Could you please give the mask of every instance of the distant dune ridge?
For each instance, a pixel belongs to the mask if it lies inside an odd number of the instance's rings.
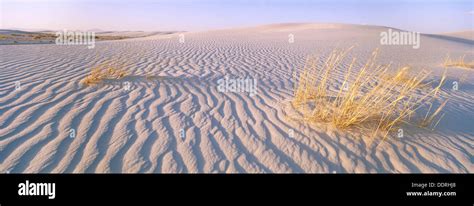
[[[472,31],[464,31],[458,32],[446,33],[443,35],[454,37],[461,38],[465,39],[472,40],[474,41],[474,30],[470,30]]]
[[[94,172],[145,173],[176,173],[180,172],[231,173],[289,172],[335,173],[470,173],[474,172],[473,159],[474,147],[474,76],[471,70],[448,68],[446,82],[438,95],[449,101],[443,109],[445,116],[434,131],[412,127],[405,127],[403,137],[388,138],[383,144],[369,144],[362,134],[344,132],[323,124],[308,124],[289,120],[287,104],[294,90],[294,74],[302,71],[307,56],[317,54],[326,57],[333,49],[354,46],[347,58],[367,59],[375,48],[380,49],[379,63],[431,70],[434,80],[444,73],[443,61],[448,53],[453,57],[465,56],[467,62],[474,59],[473,41],[441,35],[422,35],[419,49],[401,45],[380,45],[380,33],[386,31],[389,27],[336,24],[280,24],[255,27],[198,32],[159,34],[116,41],[96,42],[94,50],[81,46],[47,44],[25,45],[0,45],[0,172],[21,173],[90,173]],[[125,78],[85,87],[81,82],[94,67],[110,60],[119,60],[127,74]],[[252,78],[258,82],[256,96],[243,92],[219,91],[217,81],[225,77],[237,79]],[[336,69],[335,74],[342,83],[345,69]],[[351,61],[343,61],[340,67],[349,65]],[[459,89],[452,89],[455,82]]]
[[[85,31],[67,30],[54,31],[50,30],[38,31],[28,31],[16,30],[0,29],[0,45],[23,44],[64,44],[68,42],[69,36],[87,36],[90,38],[93,38],[98,41],[113,40],[119,40],[131,38],[135,38],[151,36],[158,35],[164,35],[176,33],[175,31],[163,32],[155,32],[133,31],[111,31],[89,30]],[[67,32],[73,32],[69,35]],[[79,38],[82,39],[83,37]]]

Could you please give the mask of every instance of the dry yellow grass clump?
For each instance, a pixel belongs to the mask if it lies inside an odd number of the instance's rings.
[[[427,82],[428,72],[422,71],[415,75],[410,75],[408,66],[399,69],[393,74],[389,73],[390,65],[376,65],[375,60],[379,51],[374,51],[371,56],[361,68],[355,69],[356,61],[354,57],[348,66],[346,73],[336,76],[337,68],[343,68],[342,62],[351,48],[344,50],[335,50],[324,60],[320,62],[318,58],[312,57],[308,58],[304,69],[300,74],[296,82],[292,104],[303,116],[300,120],[307,122],[328,122],[341,129],[350,129],[357,128],[370,133],[372,138],[381,133],[385,140],[389,132],[402,123],[408,123],[415,119],[416,113],[422,107],[429,107],[425,116],[418,118],[417,126],[435,126],[439,123],[441,110],[445,106],[446,100],[436,110],[431,108],[441,86],[445,80],[444,74],[437,86],[424,92],[420,91],[420,86],[432,84]]]
[[[91,69],[91,73],[80,82],[86,85],[92,85],[97,84],[105,80],[110,79],[120,79],[126,76],[127,74],[128,73],[124,70],[117,67],[119,66],[114,66],[110,64],[105,63]]]
[[[392,72],[388,72],[387,70],[387,73],[381,74],[381,80],[383,80],[383,82],[394,83],[398,85],[414,84],[413,79],[413,78],[410,73],[410,72],[412,68],[407,66],[406,66]],[[423,81],[416,85],[416,87],[421,88],[425,88],[429,86],[432,82],[428,81]],[[423,70],[417,75],[422,76],[426,76],[430,73],[424,70]]]
[[[466,62],[464,61],[465,57],[465,55],[464,55],[458,59],[452,60],[448,55],[445,60],[443,65],[445,66],[443,67],[459,67],[463,68],[474,69],[474,62]]]

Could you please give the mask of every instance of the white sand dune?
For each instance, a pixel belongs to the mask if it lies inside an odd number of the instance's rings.
[[[88,172],[148,173],[203,172],[207,173],[258,172],[365,173],[452,173],[474,173],[474,71],[454,68],[449,69],[447,82],[441,95],[450,101],[444,110],[445,116],[436,131],[408,129],[404,138],[392,138],[382,144],[369,144],[364,140],[322,125],[306,125],[286,118],[286,101],[291,97],[293,86],[292,73],[301,70],[308,54],[328,55],[333,48],[345,48],[356,45],[350,55],[365,60],[375,48],[381,48],[379,62],[406,65],[433,70],[433,75],[440,75],[445,55],[474,57],[473,42],[423,35],[420,49],[414,49],[410,46],[381,46],[379,34],[385,27],[332,24],[281,24],[248,28],[185,33],[185,43],[179,43],[179,34],[173,34],[164,39],[162,35],[117,41],[97,42],[94,50],[83,46],[39,45],[0,45],[0,171],[16,173],[79,173]],[[85,87],[79,83],[89,72],[92,67],[106,60],[122,61],[133,76],[120,81],[112,81],[100,86]],[[249,77],[258,79],[258,94],[250,97],[247,93],[219,92],[216,81],[226,76],[236,78]],[[451,91],[452,81],[460,81],[459,91]],[[288,34],[294,34],[295,43],[288,43]],[[126,81],[131,83],[130,92],[123,89]],[[150,80],[144,77],[148,74],[162,77]],[[18,91],[14,86],[17,81],[22,84]],[[71,128],[75,130],[75,138],[70,137]],[[289,130],[294,130],[294,137],[289,134]]]
[[[471,31],[464,31],[448,33],[443,34],[443,35],[448,36],[459,38],[467,39],[469,40],[473,40],[474,42],[474,30],[469,30]]]

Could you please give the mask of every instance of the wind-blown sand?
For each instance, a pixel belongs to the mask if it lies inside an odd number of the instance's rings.
[[[204,32],[184,33],[184,43],[180,43],[179,34],[161,35],[116,41],[98,42],[93,50],[83,46],[65,46],[49,44],[35,45],[0,45],[0,172],[23,173],[143,172],[148,173],[200,172],[211,173],[247,172],[252,173],[264,172],[359,173],[470,173],[474,172],[474,71],[449,67],[447,81],[441,94],[442,98],[449,98],[449,103],[444,109],[445,115],[435,131],[408,128],[403,138],[393,137],[381,144],[368,144],[364,138],[360,139],[325,125],[307,125],[287,118],[286,104],[293,92],[293,73],[302,69],[307,55],[318,54],[325,57],[332,49],[356,46],[350,54],[364,62],[375,48],[380,48],[379,62],[405,65],[432,70],[435,77],[442,73],[442,63],[448,53],[453,57],[474,57],[474,44],[471,40],[435,35],[421,35],[421,48],[415,50],[410,46],[380,46],[380,32],[389,29],[384,27],[335,24],[282,24],[275,25]],[[79,82],[89,73],[91,68],[107,60],[121,61],[132,75],[120,81],[112,81],[100,86],[84,86]],[[246,93],[218,92],[217,81],[226,76],[236,78],[257,78],[257,96],[250,96]],[[459,82],[459,91],[451,91],[453,81]],[[131,83],[130,91],[123,90],[125,80]],[[288,43],[288,34],[294,34],[294,43]],[[17,80],[22,84],[20,90],[14,90]],[[147,79],[146,75],[161,76],[154,79]],[[75,130],[75,138],[70,137],[71,128]],[[294,137],[289,134],[289,130],[294,130]],[[185,134],[181,137],[182,128]]]

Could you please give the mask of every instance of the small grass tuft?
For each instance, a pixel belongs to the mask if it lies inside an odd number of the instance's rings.
[[[121,79],[129,74],[124,69],[118,68],[109,64],[102,64],[100,65],[95,67],[91,69],[91,73],[80,82],[88,86],[98,84],[108,79]]]
[[[470,69],[474,69],[474,62],[465,62],[465,55],[464,55],[458,59],[452,60],[448,54],[444,62],[443,66],[446,67],[457,67]]]

